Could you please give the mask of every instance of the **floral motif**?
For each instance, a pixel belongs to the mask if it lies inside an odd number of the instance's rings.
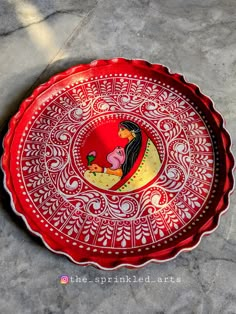
[[[176,93],[158,83],[127,76],[117,77],[113,76],[106,79],[98,78],[88,82],[81,82],[68,87],[58,96],[53,97],[37,116],[30,127],[22,150],[20,163],[21,169],[21,178],[32,203],[44,218],[67,237],[88,245],[109,248],[131,248],[148,245],[160,241],[173,234],[191,220],[204,204],[214,176],[214,157],[210,135],[198,112],[185,100]],[[93,189],[84,178],[83,173],[85,169],[80,157],[79,149],[83,143],[83,137],[90,128],[94,128],[105,121],[122,118],[132,119],[140,124],[160,150],[160,155],[163,161],[163,166],[155,179],[148,185],[141,189],[127,193],[109,192]],[[94,160],[97,152],[90,152],[88,162]]]

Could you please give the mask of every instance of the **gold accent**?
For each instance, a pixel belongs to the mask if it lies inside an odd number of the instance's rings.
[[[87,170],[84,175],[85,179],[95,186],[99,188],[104,189],[106,190],[111,188],[113,186],[118,182],[119,182],[120,178],[119,176],[107,174],[108,173],[96,173],[96,176],[88,170]]]
[[[120,186],[119,191],[126,192],[132,191],[136,189],[140,188],[148,183],[156,176],[160,169],[161,165],[159,154],[155,146],[152,141],[148,138],[147,147],[144,156],[139,167],[132,177],[121,187]]]
[[[134,174],[124,185],[119,188],[119,191],[123,192],[127,192],[135,190],[145,185],[149,182],[156,176],[160,169],[161,165],[159,154],[155,146],[152,141],[148,138],[147,147],[144,156],[137,170]],[[107,190],[119,182],[120,178],[119,176],[109,174],[105,173],[96,173],[96,176],[88,170],[84,174],[85,179],[95,186],[99,188]]]

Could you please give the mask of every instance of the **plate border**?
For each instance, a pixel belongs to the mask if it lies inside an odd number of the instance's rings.
[[[171,73],[168,67],[158,64],[153,64],[141,59],[136,59],[130,60],[122,58],[114,58],[109,60],[95,60],[88,64],[82,64],[74,66],[65,71],[55,75],[45,83],[38,86],[28,98],[22,102],[18,111],[11,119],[8,126],[8,130],[3,140],[3,154],[1,158],[1,166],[4,176],[4,187],[10,196],[12,209],[16,214],[22,218],[30,232],[36,236],[40,237],[45,246],[51,251],[55,253],[67,256],[70,260],[76,264],[86,266],[91,265],[103,270],[115,270],[122,267],[133,268],[140,268],[152,262],[159,263],[170,261],[177,257],[180,253],[190,251],[196,248],[200,243],[203,237],[212,233],[218,228],[222,216],[229,209],[230,203],[230,196],[235,188],[233,174],[235,167],[234,158],[231,149],[232,144],[231,137],[225,126],[225,121],[215,107],[213,100],[203,94],[198,85],[188,82],[182,74]],[[30,218],[25,215],[15,192],[8,165],[9,159],[8,151],[10,151],[11,144],[15,129],[27,109],[38,96],[49,88],[55,83],[65,78],[69,75],[87,70],[91,68],[104,66],[112,64],[131,64],[140,68],[152,69],[153,71],[160,72],[169,76],[178,81],[193,92],[197,97],[201,99],[211,113],[216,124],[220,130],[223,145],[225,150],[226,164],[226,171],[227,175],[224,186],[224,192],[218,204],[215,209],[215,215],[202,226],[195,235],[187,238],[178,243],[178,247],[173,247],[169,253],[169,257],[164,259],[150,258],[148,254],[144,256],[136,256],[135,264],[121,261],[116,266],[104,267],[99,262],[93,261],[87,261],[83,262],[75,260],[69,253],[57,249],[57,244],[53,242],[51,238],[40,234],[38,228]],[[121,260],[129,259],[128,257]]]

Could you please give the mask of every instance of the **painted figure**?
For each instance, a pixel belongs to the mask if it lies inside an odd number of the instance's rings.
[[[135,122],[125,120],[120,123],[118,129],[118,134],[120,138],[128,140],[124,148],[120,146],[116,147],[112,152],[107,155],[107,160],[111,165],[108,169],[95,163],[88,165],[89,170],[85,172],[85,178],[94,185],[103,189],[107,189],[121,191],[131,191],[144,185],[154,178],[158,172],[161,164],[158,152],[154,144],[146,135]],[[92,175],[96,172],[96,176]]]

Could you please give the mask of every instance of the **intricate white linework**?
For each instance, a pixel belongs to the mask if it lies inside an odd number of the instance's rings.
[[[49,101],[45,107],[41,109],[30,127],[22,150],[20,163],[21,167],[21,179],[24,184],[25,191],[33,205],[48,222],[66,236],[90,245],[103,247],[120,248],[128,248],[142,246],[160,241],[171,235],[184,226],[193,218],[203,205],[208,196],[214,173],[214,158],[210,135],[202,119],[189,103],[177,94],[159,84],[140,79],[121,77],[110,77],[106,79],[96,79],[66,87],[62,93]],[[163,164],[159,173],[150,185],[145,186],[141,189],[127,193],[104,191],[94,188],[85,180],[84,175],[86,168],[80,157],[79,149],[83,142],[83,138],[87,131],[112,118],[116,119],[125,118],[136,122],[150,135],[162,158]]]

